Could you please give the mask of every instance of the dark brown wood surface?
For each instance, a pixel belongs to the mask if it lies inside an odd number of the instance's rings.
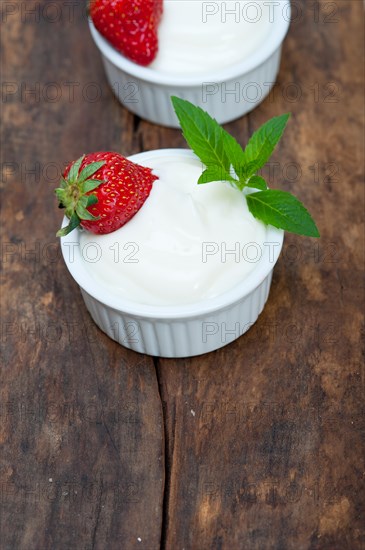
[[[361,0],[293,2],[293,22],[284,47],[280,74],[274,91],[255,111],[226,127],[244,144],[252,131],[273,115],[292,111],[290,126],[265,175],[281,188],[296,192],[319,222],[320,241],[288,235],[277,267],[268,304],[253,329],[230,346],[200,358],[166,361],[132,353],[110,340],[93,325],[77,287],[64,266],[55,234],[61,219],[53,194],[62,165],[86,151],[114,149],[128,155],[142,150],[186,146],[179,131],[158,127],[138,119],[119,105],[106,83],[100,58],[88,32],[83,2],[2,1],[2,137],[1,141],[2,237],[1,339],[2,347],[0,430],[0,548],[22,550],[157,549],[176,550],[355,550],[364,548],[364,400],[365,376],[361,353],[363,290],[363,63],[363,6]]]

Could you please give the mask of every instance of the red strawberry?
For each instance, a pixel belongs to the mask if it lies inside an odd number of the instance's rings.
[[[110,233],[118,229],[131,219],[143,205],[150,193],[153,183],[157,178],[150,169],[134,163],[117,153],[109,152],[98,152],[84,156],[67,166],[61,179],[60,188],[55,190],[60,206],[66,208],[66,215],[70,220],[69,225],[57,232],[57,236],[65,236],[79,225],[96,234],[103,234]]]
[[[157,30],[161,19],[163,8],[163,0],[91,0],[90,5],[90,14],[94,24],[97,29],[116,49],[135,62],[141,65],[149,65],[155,58],[158,51],[158,35]]]

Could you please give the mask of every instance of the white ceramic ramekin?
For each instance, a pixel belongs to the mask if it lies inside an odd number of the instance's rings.
[[[85,261],[80,245],[80,230],[76,229],[61,240],[62,253],[66,264],[72,276],[79,285],[87,308],[96,324],[110,337],[126,347],[138,352],[161,357],[188,357],[202,354],[215,350],[228,344],[236,339],[249,329],[256,320],[263,309],[269,294],[273,269],[282,249],[284,232],[268,225],[263,250],[258,251],[261,255],[253,270],[241,283],[218,297],[193,304],[181,306],[152,306],[140,304],[118,297],[98,284],[91,274],[92,264]],[[190,150],[166,149],[146,152],[128,157],[132,161],[148,165],[148,160],[160,156],[181,156],[187,158],[197,158]],[[66,217],[62,225],[67,225],[68,221]]]
[[[124,57],[104,39],[89,19],[89,24],[92,36],[101,53],[108,81],[119,101],[128,109],[142,118],[161,125],[178,128],[179,124],[171,104],[171,96],[174,95],[187,100],[209,112],[221,124],[237,119],[255,108],[269,94],[275,83],[280,64],[282,43],[288,31],[290,20],[290,0],[279,0],[280,4],[275,2],[270,33],[267,40],[247,59],[226,69],[202,76],[198,75],[188,77],[163,74],[155,70],[138,65]]]

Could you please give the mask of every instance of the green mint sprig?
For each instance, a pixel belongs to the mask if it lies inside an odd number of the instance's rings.
[[[290,114],[285,114],[271,119],[253,134],[244,150],[235,139],[222,128],[207,112],[187,101],[173,95],[171,99],[185,138],[188,144],[206,167],[198,181],[199,185],[215,181],[227,181],[241,191],[247,187],[258,191],[245,194],[249,210],[253,216],[268,225],[294,233],[311,237],[320,237],[319,232],[313,219],[300,201],[289,192],[269,189],[265,180],[257,172],[268,162],[286,127]]]

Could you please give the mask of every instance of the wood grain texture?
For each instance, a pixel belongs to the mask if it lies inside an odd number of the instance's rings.
[[[2,141],[3,151],[2,205],[3,227],[2,343],[4,349],[1,394],[1,518],[0,545],[2,549],[84,549],[158,547],[161,535],[164,476],[164,435],[161,404],[153,359],[133,353],[115,344],[97,329],[88,315],[78,288],[65,269],[55,234],[61,215],[54,200],[53,191],[65,162],[89,150],[123,150],[127,155],[139,149],[133,130],[133,117],[119,106],[105,82],[102,64],[94,49],[83,14],[83,2],[77,5],[73,16],[66,17],[64,4],[56,22],[49,22],[55,11],[36,13],[47,8],[47,2],[19,3],[17,13],[8,16],[6,31],[2,36],[5,53],[3,78],[8,84],[8,94],[3,105],[4,132]],[[100,82],[101,97],[94,102],[95,94],[95,82]],[[29,14],[21,13],[25,3]]]
[[[2,2],[2,136],[1,140],[2,246],[1,332],[2,350],[0,425],[0,550],[149,549],[184,550],[355,550],[364,548],[364,401],[365,377],[361,344],[363,292],[363,72],[361,67],[363,6],[358,0],[311,3],[293,1],[293,21],[284,49],[278,82],[270,96],[252,113],[226,127],[242,144],[260,124],[273,116],[290,110],[293,114],[285,137],[265,171],[269,183],[299,196],[317,220],[322,237],[319,241],[288,235],[275,274],[268,304],[254,327],[233,344],[207,356],[183,360],[159,360],[133,353],[108,340],[91,322],[78,289],[63,264],[55,234],[61,219],[52,192],[64,163],[87,151],[112,149],[128,154],[164,147],[186,147],[181,133],[139,120],[119,105],[105,81],[102,64],[88,32],[83,3]]]
[[[356,2],[336,2],[335,23],[325,22],[332,6],[322,1],[317,24],[312,5],[301,2],[284,47],[282,65],[277,85],[268,99],[245,119],[231,124],[227,127],[243,143],[251,132],[273,115],[291,111],[292,117],[286,135],[265,172],[270,182],[299,196],[318,221],[322,237],[319,242],[287,234],[284,250],[275,272],[269,301],[257,324],[235,343],[205,357],[178,362],[163,359],[159,363],[159,377],[165,413],[168,474],[165,511],[166,530],[164,548],[265,550],[304,549],[350,550],[364,547],[363,511],[364,479],[361,450],[364,442],[364,373],[360,343],[362,324],[363,281],[363,184],[362,165],[357,162],[363,156],[362,117],[363,78],[355,66],[360,59],[362,6]],[[350,25],[353,31],[351,39],[343,39]],[[220,327],[223,342],[226,330],[236,330],[232,327]]]

